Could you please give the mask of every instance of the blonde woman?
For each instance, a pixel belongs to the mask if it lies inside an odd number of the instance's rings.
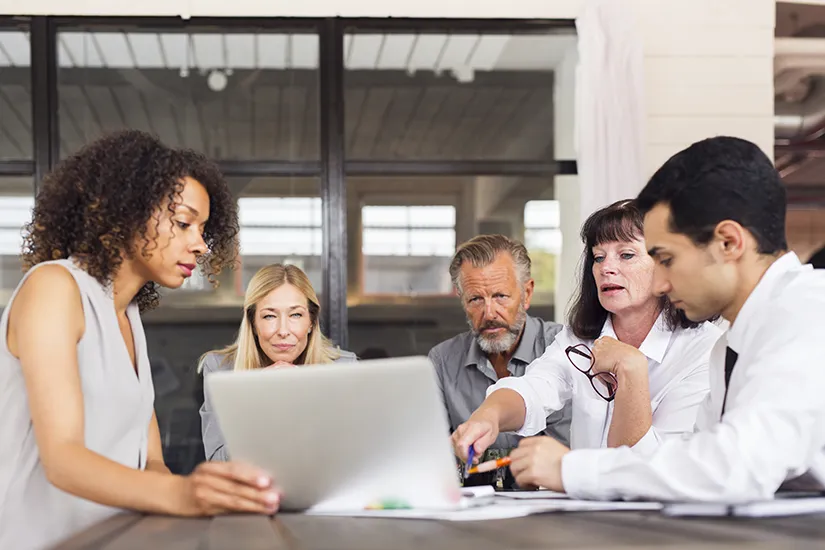
[[[244,303],[244,314],[236,342],[225,348],[207,353],[201,358],[199,370],[205,375],[211,372],[232,369],[236,371],[265,368],[282,368],[323,363],[356,361],[356,355],[336,348],[320,331],[320,307],[318,298],[306,274],[294,265],[273,264],[262,268],[254,275],[247,288]],[[211,407],[208,391],[200,410],[205,454],[208,460],[228,461],[224,440]]]

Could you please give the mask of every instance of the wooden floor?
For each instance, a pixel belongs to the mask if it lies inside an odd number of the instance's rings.
[[[555,549],[604,549],[619,550],[639,547],[678,549],[710,548],[787,549],[825,549],[825,515],[772,519],[700,519],[669,518],[656,513],[623,512],[546,514],[514,519],[479,522],[449,522],[418,520],[324,517],[280,513],[274,518],[240,515],[219,517],[212,519],[182,519],[162,516],[120,515],[93,527],[56,547],[62,550],[122,550],[131,549],[166,550],[205,550],[348,549],[357,550],[398,549],[450,550]]]

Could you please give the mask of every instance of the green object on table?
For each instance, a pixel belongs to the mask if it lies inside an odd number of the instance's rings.
[[[380,502],[381,509],[387,510],[404,509],[410,509],[412,508],[409,503],[403,500],[397,499],[387,499]]]

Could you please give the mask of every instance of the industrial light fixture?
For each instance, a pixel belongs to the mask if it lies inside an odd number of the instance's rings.
[[[225,89],[228,83],[228,78],[226,72],[222,71],[223,70],[213,69],[209,74],[207,78],[207,83],[210,89],[214,91],[219,92]]]

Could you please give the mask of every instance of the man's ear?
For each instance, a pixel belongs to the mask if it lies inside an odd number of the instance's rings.
[[[724,220],[718,223],[714,231],[714,235],[715,245],[719,247],[718,251],[725,260],[737,260],[744,254],[747,243],[747,230],[737,222],[730,220]]]
[[[524,306],[525,310],[529,309],[531,301],[534,291],[535,284],[532,278],[525,283],[524,288]]]

